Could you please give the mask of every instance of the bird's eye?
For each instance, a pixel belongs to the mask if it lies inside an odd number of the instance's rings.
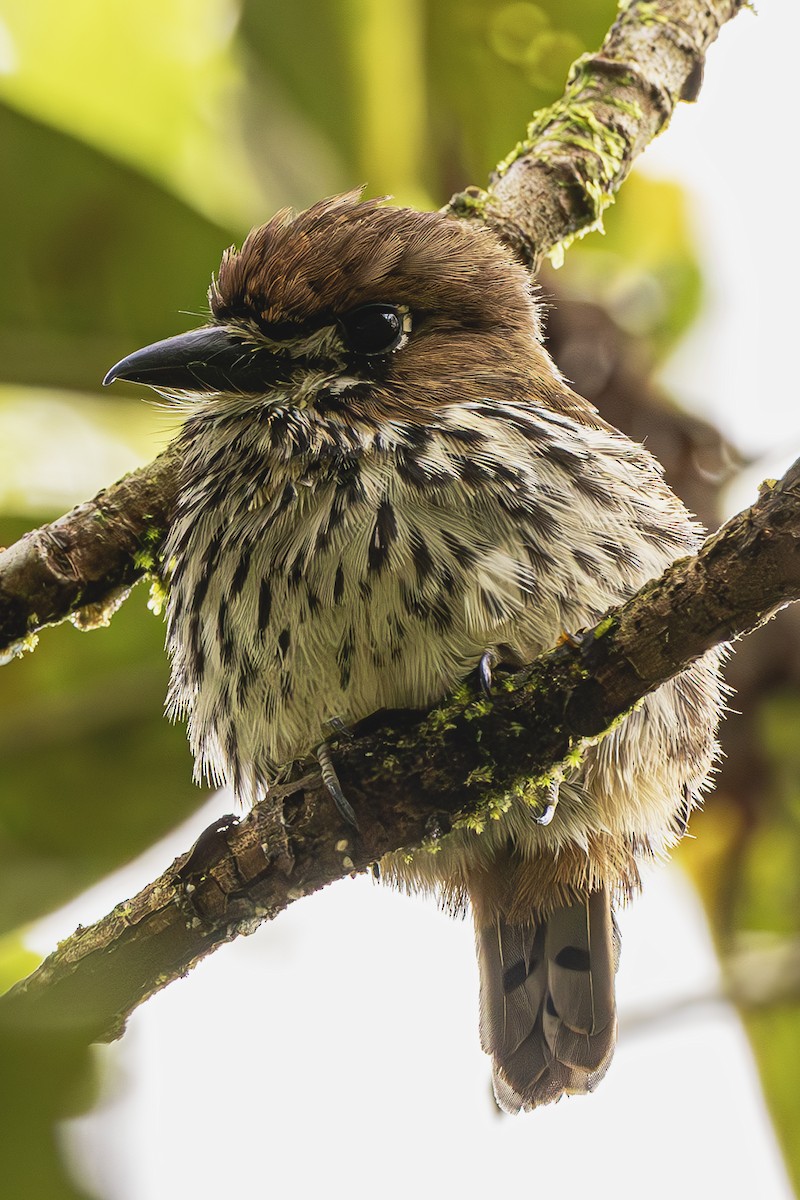
[[[362,306],[351,311],[339,320],[339,325],[348,348],[356,354],[371,356],[387,354],[397,349],[403,341],[408,330],[409,322],[408,314],[391,305],[375,303]]]

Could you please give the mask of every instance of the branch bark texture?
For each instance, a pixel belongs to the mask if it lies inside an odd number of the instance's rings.
[[[150,995],[184,973],[215,948],[278,914],[292,902],[352,873],[363,871],[388,851],[437,839],[458,821],[479,818],[527,779],[548,774],[575,750],[602,733],[639,700],[714,646],[751,631],[786,603],[800,598],[800,459],[779,482],[764,486],[756,503],[723,526],[694,557],[682,559],[575,642],[558,646],[512,679],[497,682],[491,701],[470,691],[428,714],[387,714],[380,729],[363,728],[336,752],[337,773],[362,825],[358,834],[343,824],[316,774],[280,789],[239,822],[227,817],[211,828],[157,880],[93,926],[76,931],[33,974],[0,1000],[0,1027],[76,1027],[93,1039],[117,1037],[130,1013]]]
[[[170,447],[150,464],[132,473],[57,520],[25,535],[17,543],[0,553],[0,664],[32,647],[38,630],[71,617],[84,628],[105,624],[131,585],[156,564],[156,553],[165,533],[177,483],[177,458]]]
[[[573,65],[563,97],[553,105],[534,114],[525,137],[498,167],[488,192],[472,189],[454,195],[447,208],[452,214],[484,219],[535,273],[545,254],[600,225],[602,215],[631,169],[636,158],[667,125],[678,102],[696,100],[702,81],[705,55],[724,23],[749,4],[744,0],[633,0],[624,6],[597,54],[584,56]]]

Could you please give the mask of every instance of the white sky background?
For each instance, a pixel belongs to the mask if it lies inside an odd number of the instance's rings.
[[[122,1045],[101,1052],[109,1065],[109,1101],[99,1114],[70,1124],[70,1140],[84,1176],[106,1200],[164,1200],[168,1197],[343,1195],[359,1189],[381,1197],[521,1195],[668,1198],[718,1196],[782,1200],[790,1195],[744,1035],[734,1013],[722,1005],[702,1005],[626,1036],[626,1017],[667,1008],[675,999],[714,992],[718,972],[699,906],[676,868],[652,873],[643,898],[622,915],[623,952],[618,987],[622,1032],[614,1065],[597,1093],[514,1119],[498,1117],[490,1100],[489,1070],[477,1036],[477,979],[470,924],[448,921],[431,904],[390,894],[363,879],[345,882],[297,906],[253,937],[225,948],[135,1014]],[[642,169],[684,182],[695,202],[697,236],[710,283],[707,313],[664,374],[674,393],[722,426],[745,453],[766,455],[758,474],[779,474],[800,451],[800,415],[794,362],[800,259],[791,212],[797,185],[796,56],[800,38],[800,6],[765,0],[759,18],[741,13],[712,49],[699,105],[681,107],[667,133],[646,153]],[[33,942],[41,951],[143,885],[230,803],[221,797],[161,847],[40,926]],[[735,507],[751,498],[737,493]]]

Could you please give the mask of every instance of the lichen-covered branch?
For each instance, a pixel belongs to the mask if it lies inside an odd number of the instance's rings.
[[[77,930],[30,976],[0,1000],[0,1022],[24,1027],[74,1026],[90,1038],[114,1038],[136,1006],[220,945],[282,911],[288,904],[378,860],[387,851],[434,841],[460,820],[477,826],[499,814],[512,796],[529,794],[529,780],[544,779],[630,710],[636,702],[715,645],[751,631],[785,603],[800,598],[800,459],[780,482],[764,486],[756,503],[710,537],[696,557],[680,560],[585,635],[564,643],[512,678],[497,680],[491,700],[466,687],[429,714],[385,714],[379,729],[371,718],[335,751],[337,773],[361,823],[359,833],[344,825],[316,774],[278,790],[240,822],[225,818],[152,884],[92,927]]]
[[[447,207],[452,214],[485,219],[535,272],[544,255],[556,250],[560,254],[571,239],[600,226],[602,214],[631,170],[634,160],[668,123],[678,101],[696,99],[702,79],[705,55],[724,23],[749,4],[744,0],[631,0],[622,9],[598,53],[584,56],[573,65],[562,99],[534,114],[525,138],[499,165],[488,192],[472,189],[454,196]]]
[[[54,522],[29,533],[0,554],[0,664],[34,645],[38,630],[71,617],[84,628],[105,624],[132,584],[155,565],[155,555],[165,533],[178,478],[175,451],[169,448],[149,465],[130,474]]]

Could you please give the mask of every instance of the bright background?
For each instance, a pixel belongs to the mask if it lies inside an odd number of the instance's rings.
[[[48,1104],[30,1085],[42,1126],[14,1127],[15,1095],[4,1127],[18,1164],[2,1167],[32,1198],[84,1194],[116,1200],[373,1189],[384,1195],[485,1194],[489,1189],[599,1196],[793,1196],[774,1130],[778,1128],[798,1181],[800,1024],[795,996],[753,1012],[721,1002],[721,963],[732,949],[799,936],[797,693],[783,681],[758,710],[766,800],[744,820],[725,778],[676,865],[651,873],[643,898],[621,916],[620,1048],[598,1094],[515,1119],[500,1118],[491,1103],[488,1064],[477,1044],[477,982],[470,925],[356,879],[302,903],[253,937],[225,948],[137,1012],[122,1043],[96,1052],[96,1080],[65,1084],[52,1111],[82,1111],[99,1088],[99,1107],[62,1125],[58,1143],[77,1183],[69,1186],[47,1144]],[[128,400],[98,395],[96,381],[127,350],[196,323],[219,251],[284,202],[300,205],[366,178],[370,192],[431,207],[468,181],[479,183],[523,131],[526,112],[558,94],[568,61],[598,42],[613,15],[614,2],[519,4],[436,0],[261,3],[93,0],[0,0],[0,198],[5,263],[0,304],[0,542],[52,516],[152,455],[169,434],[169,422],[133,389]],[[608,236],[582,242],[548,286],[601,303],[647,347],[673,397],[717,425],[750,463],[723,501],[732,512],[800,452],[800,408],[792,363],[798,259],[794,207],[794,53],[800,39],[800,11],[766,0],[758,17],[743,12],[712,48],[699,104],[682,106],[607,219]],[[69,627],[45,634],[38,652],[0,673],[0,918],[0,973],[10,981],[68,933],[145,884],[231,801],[216,795],[199,810],[181,733],[159,719],[165,683],[161,626],[146,612],[141,588],[105,633],[83,638]]]

